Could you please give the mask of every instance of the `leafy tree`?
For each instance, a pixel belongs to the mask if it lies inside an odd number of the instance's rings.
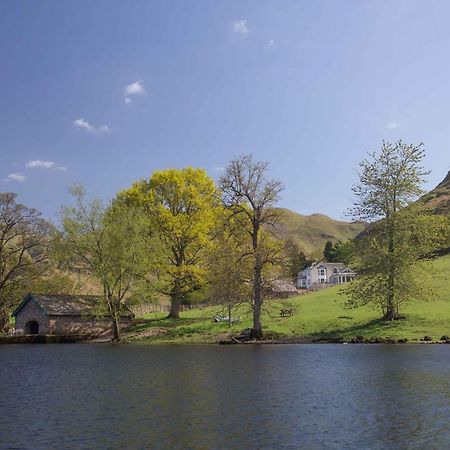
[[[246,244],[242,231],[237,228],[232,218],[227,217],[225,212],[215,230],[213,236],[212,245],[208,253],[207,266],[208,296],[214,304],[221,305],[226,312],[229,326],[232,324],[232,316],[235,309],[242,304],[247,301],[251,294],[250,283],[251,265],[248,264],[248,259],[243,256],[243,249]]]
[[[344,243],[339,241],[334,244],[330,241],[327,241],[324,250],[324,256],[327,262],[342,262],[348,265],[352,259],[353,251],[353,245],[351,241]]]
[[[30,284],[41,276],[48,268],[48,248],[51,229],[50,225],[42,219],[39,212],[16,202],[16,193],[0,193],[0,333],[8,326],[10,311]]]
[[[326,261],[332,262],[334,256],[333,253],[333,242],[329,240],[328,240],[325,245],[323,254]]]
[[[289,238],[284,243],[284,248],[283,250],[284,256],[282,265],[283,269],[283,276],[295,283],[297,283],[298,274],[309,266],[313,262],[307,256],[302,249],[298,242],[293,239]]]
[[[354,218],[371,222],[367,232],[355,241],[355,251],[358,261],[357,265],[358,279],[345,290],[349,297],[348,306],[353,307],[369,303],[380,306],[385,320],[395,320],[401,305],[410,300],[429,298],[431,291],[424,282],[425,265],[427,254],[440,245],[442,240],[446,238],[448,232],[446,218],[422,214],[416,205],[411,202],[422,193],[420,186],[428,172],[421,166],[424,155],[423,145],[408,145],[399,141],[392,144],[384,141],[380,152],[372,154],[360,164],[360,181],[353,189],[356,199],[352,213]]]
[[[63,266],[74,271],[81,271],[90,275],[98,281],[102,289],[102,293],[99,313],[104,314],[111,319],[113,326],[113,340],[120,341],[120,321],[124,306],[124,300],[134,286],[142,280],[147,266],[146,261],[148,245],[142,232],[140,217],[130,208],[125,206],[119,201],[112,202],[106,206],[98,200],[87,202],[82,186],[75,186],[70,190],[75,200],[75,206],[62,208],[62,228],[59,238],[59,253]]]
[[[163,256],[156,267],[161,282],[159,288],[161,292],[170,296],[171,300],[171,307],[168,318],[179,319],[179,306],[189,294],[199,288],[205,281],[205,250],[210,244],[210,234],[216,222],[218,202],[216,188],[213,181],[203,169],[188,168],[180,169],[168,169],[154,172],[149,181],[140,181],[119,195],[126,200],[128,204],[138,206],[146,214],[151,231],[156,233],[162,245]]]
[[[280,249],[263,227],[273,226],[278,222],[279,218],[273,207],[279,198],[279,195],[283,188],[281,183],[276,180],[270,180],[266,178],[268,163],[254,161],[252,155],[245,155],[232,160],[229,164],[220,180],[220,185],[222,192],[222,199],[224,206],[232,211],[233,218],[245,232],[249,241],[250,249],[248,255],[252,260],[252,296],[253,320],[252,337],[258,338],[262,337],[261,312],[263,297],[263,272],[266,267],[277,263],[280,255]]]

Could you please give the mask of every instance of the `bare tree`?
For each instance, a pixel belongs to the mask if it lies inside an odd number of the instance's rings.
[[[245,232],[250,242],[250,255],[253,264],[252,287],[253,326],[251,336],[258,339],[262,336],[261,313],[263,298],[263,271],[266,266],[274,264],[279,252],[275,245],[272,249],[272,242],[263,227],[273,226],[280,220],[274,207],[284,186],[279,181],[266,178],[268,166],[267,162],[254,161],[252,155],[244,155],[231,160],[220,180],[220,185],[222,192],[222,200],[225,207],[231,209],[233,218]]]
[[[17,195],[13,193],[0,193],[0,331],[5,330],[9,321],[10,311],[25,287],[31,282],[42,275],[48,267],[48,246],[50,231],[50,225],[41,218],[41,214],[34,209],[28,208],[16,202]]]

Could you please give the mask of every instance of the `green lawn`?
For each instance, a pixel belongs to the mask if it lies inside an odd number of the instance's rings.
[[[437,259],[434,263],[437,275],[434,282],[438,293],[432,302],[415,302],[408,305],[401,312],[406,315],[405,319],[388,323],[380,320],[380,311],[365,307],[353,310],[343,309],[344,297],[338,293],[339,288],[329,288],[321,291],[292,298],[281,303],[276,302],[271,305],[270,310],[265,312],[262,319],[264,331],[268,336],[285,337],[305,336],[314,338],[327,337],[339,337],[348,338],[359,336],[366,338],[377,337],[406,338],[410,341],[418,341],[426,334],[437,340],[443,335],[450,335],[450,255]],[[238,314],[243,320],[229,328],[226,323],[214,323],[212,319],[218,308],[207,308],[184,312],[179,321],[165,320],[163,314],[149,315],[142,319],[141,323],[135,326],[133,331],[143,333],[127,339],[151,343],[199,343],[214,342],[227,338],[229,334],[237,334],[243,329],[251,326],[250,314],[242,309]],[[294,309],[294,315],[290,317],[279,317],[279,310],[288,305]]]

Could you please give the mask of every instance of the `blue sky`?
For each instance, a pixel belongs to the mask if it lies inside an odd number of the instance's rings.
[[[67,187],[76,182],[84,184],[91,196],[107,199],[137,179],[149,176],[156,169],[189,165],[203,167],[216,179],[232,156],[248,152],[271,163],[271,175],[282,180],[286,187],[280,205],[306,215],[319,212],[341,219],[352,200],[351,185],[357,181],[356,168],[366,152],[378,149],[383,139],[425,143],[427,152],[426,167],[432,170],[427,189],[442,181],[450,167],[450,31],[448,27],[450,1],[352,1],[224,0],[118,1],[64,0],[42,1],[0,0],[0,191],[18,192],[20,201],[42,211],[46,217],[55,217],[60,205],[69,201]]]

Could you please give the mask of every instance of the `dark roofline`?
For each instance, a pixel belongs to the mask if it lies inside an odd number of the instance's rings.
[[[10,316],[16,317],[29,301],[35,297],[43,296],[44,297],[48,295],[56,297],[70,297],[81,298],[86,299],[87,298],[99,300],[101,296],[89,295],[76,295],[54,294],[42,294],[28,293]],[[40,303],[37,298],[35,302],[43,312],[46,316],[71,316],[88,317],[93,316],[106,317],[109,315],[105,314],[98,315],[90,312],[86,313],[72,314],[49,314]],[[122,314],[125,313],[124,317],[128,315],[133,318],[136,317],[129,307],[123,303],[121,305]]]
[[[18,306],[13,312],[11,315],[12,317],[16,317],[16,316],[25,306],[28,302],[29,300],[33,298],[33,294],[32,293],[28,293],[24,298],[20,304]],[[37,301],[37,303],[39,308],[43,311],[46,316],[47,314],[47,313]]]

